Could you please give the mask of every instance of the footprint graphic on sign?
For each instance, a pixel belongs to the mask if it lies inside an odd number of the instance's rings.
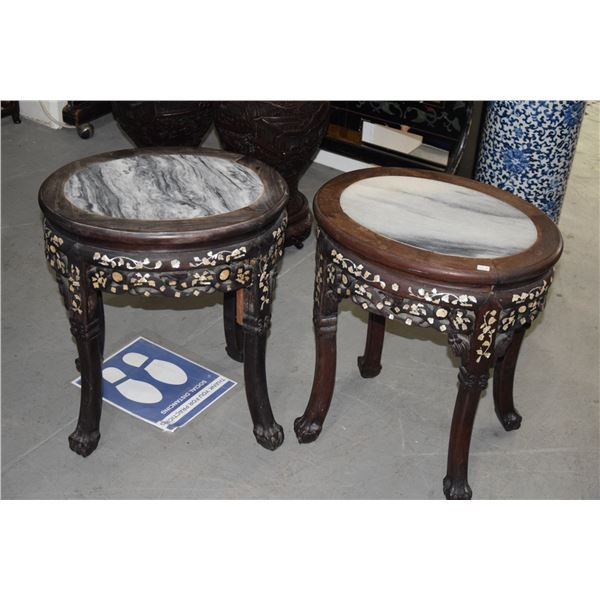
[[[114,367],[108,367],[103,370],[103,378],[110,383],[115,384],[118,391],[127,399],[138,403],[153,404],[160,402],[163,398],[161,391],[149,383],[131,378],[125,380],[127,376],[121,369]],[[158,359],[154,359],[143,368],[152,378],[161,383],[172,385],[182,385],[188,380],[186,373],[178,366],[170,362]],[[141,367],[148,361],[148,357],[139,353],[131,352],[124,355],[122,359],[125,364],[135,367]]]

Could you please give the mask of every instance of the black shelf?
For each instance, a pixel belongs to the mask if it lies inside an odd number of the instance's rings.
[[[358,160],[383,166],[394,166],[451,172],[470,177],[473,173],[480,128],[483,102],[465,101],[332,101],[330,119],[328,132],[322,144],[323,149]],[[423,144],[447,151],[449,155],[447,166],[416,156],[402,153],[363,142],[361,138],[363,120],[397,129],[404,128],[423,137]]]

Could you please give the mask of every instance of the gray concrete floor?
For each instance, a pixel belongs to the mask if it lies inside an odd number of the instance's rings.
[[[37,192],[42,180],[55,169],[79,157],[131,146],[109,116],[96,122],[96,136],[82,141],[73,130],[53,131],[25,120],[20,126],[2,120],[2,494],[3,498],[434,498],[441,498],[448,434],[456,387],[456,368],[442,336],[432,331],[411,329],[391,322],[385,342],[382,374],[375,380],[360,379],[355,358],[363,349],[367,314],[350,304],[343,304],[339,323],[337,384],[332,406],[320,439],[312,445],[298,446],[292,428],[294,418],[303,412],[312,382],[314,347],[311,318],[315,242],[312,236],[303,249],[288,249],[280,271],[267,354],[267,369],[272,403],[276,418],[285,430],[286,442],[273,453],[255,443],[244,393],[242,367],[225,355],[220,298],[216,295],[178,301],[106,296],[107,356],[141,334],[242,383],[178,433],[166,434],[106,404],[103,411],[100,446],[85,460],[69,450],[66,438],[74,427],[78,410],[78,390],[69,383],[77,375],[74,366],[75,349],[55,281],[45,264]],[[599,104],[589,104],[560,222],[566,245],[544,314],[526,335],[515,383],[515,395],[524,420],[520,431],[504,433],[494,415],[490,388],[482,397],[473,434],[469,478],[476,498],[599,498],[598,288]],[[311,199],[318,187],[338,172],[313,163],[300,184],[303,192]]]

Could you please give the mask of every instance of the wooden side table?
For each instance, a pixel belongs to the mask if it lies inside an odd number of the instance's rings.
[[[319,228],[315,280],[314,317],[317,348],[315,374],[310,400],[304,414],[294,422],[299,442],[312,442],[319,435],[332,398],[335,382],[337,313],[340,300],[348,297],[370,313],[364,355],[357,359],[362,377],[373,377],[379,374],[386,319],[398,320],[410,326],[432,327],[447,335],[450,346],[461,361],[458,377],[459,387],[450,433],[447,473],[442,486],[448,499],[471,499],[472,492],[467,480],[468,455],[473,423],[481,391],[486,387],[490,368],[494,368],[494,402],[497,415],[506,431],[519,428],[521,419],[513,404],[513,381],[516,362],[525,331],[543,308],[554,269],[562,251],[562,239],[554,223],[538,209],[505,191],[475,181],[445,174],[397,168],[372,168],[344,174],[324,185],[315,197],[314,214]]]
[[[102,360],[104,341],[103,293],[180,297],[218,291],[225,293],[224,312],[226,342],[229,355],[243,361],[246,392],[257,441],[272,451],[283,442],[283,430],[274,420],[268,396],[265,368],[265,352],[276,266],[283,253],[286,218],[287,185],[280,175],[261,162],[226,152],[182,148],[126,150],[94,156],[67,165],[50,176],[40,188],[39,202],[45,218],[46,259],[55,271],[77,345],[81,375],[81,404],[77,428],[69,437],[70,449],[86,457],[97,448],[102,401]]]

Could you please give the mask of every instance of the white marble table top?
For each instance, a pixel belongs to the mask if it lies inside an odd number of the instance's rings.
[[[81,210],[117,218],[140,220],[172,220],[196,218],[225,213],[245,207],[256,201],[264,191],[264,186],[259,176],[251,169],[225,158],[192,154],[148,154],[135,156],[93,164],[72,175],[66,182],[64,190],[66,198]]]
[[[380,176],[363,179],[352,184],[342,192],[340,199],[341,208],[349,217],[363,226],[383,236],[412,246],[441,254],[477,258],[493,258],[513,255],[528,249],[537,239],[536,227],[528,216],[512,206],[492,196],[472,189],[441,181],[405,176]]]

